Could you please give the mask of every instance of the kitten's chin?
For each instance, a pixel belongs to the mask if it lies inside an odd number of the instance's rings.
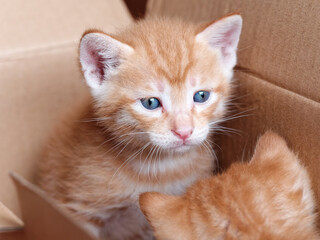
[[[170,152],[177,153],[184,153],[192,150],[198,146],[198,144],[184,143],[180,143],[182,144],[176,144],[172,146],[167,148],[166,150]]]
[[[169,149],[170,151],[179,153],[183,153],[191,150],[193,146],[187,145],[179,145],[181,146],[176,146]]]
[[[158,148],[166,152],[171,153],[185,153],[201,146],[206,139],[208,135],[203,135],[199,136],[199,134],[197,137],[193,137],[185,140],[174,138],[169,139],[164,137],[159,136],[157,137],[151,136],[151,141],[156,148]]]

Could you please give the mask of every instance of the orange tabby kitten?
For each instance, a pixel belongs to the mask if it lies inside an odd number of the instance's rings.
[[[236,52],[242,25],[242,18],[235,14],[206,25],[200,26],[184,23],[178,20],[152,19],[140,21],[115,36],[96,31],[85,32],[80,43],[80,61],[86,82],[90,88],[94,100],[74,118],[69,117],[68,124],[59,128],[59,132],[54,135],[44,159],[40,164],[39,177],[39,185],[75,216],[82,220],[85,226],[98,236],[110,239],[150,239],[152,234],[148,224],[139,208],[138,197],[141,192],[154,191],[175,195],[184,193],[186,188],[198,179],[209,176],[213,169],[214,160],[207,150],[207,140],[215,124],[223,116],[236,60]]]
[[[315,227],[314,201],[309,178],[307,172],[300,163],[296,155],[289,150],[284,140],[274,133],[268,132],[258,140],[254,155],[249,163],[234,163],[225,173],[203,180],[199,181],[189,188],[184,196],[171,196],[158,193],[145,193],[140,196],[140,203],[141,209],[147,217],[154,229],[158,240],[186,240],[203,239],[218,240],[226,239],[259,240],[276,239],[305,240],[320,239]]]

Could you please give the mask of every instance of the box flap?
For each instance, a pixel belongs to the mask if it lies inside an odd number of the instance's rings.
[[[37,240],[56,240],[60,239],[73,240],[93,240],[96,239],[86,231],[75,221],[58,207],[51,198],[48,197],[43,191],[20,176],[14,173],[10,173],[11,176],[16,186],[25,226],[24,231],[28,239]]]
[[[23,222],[14,214],[5,206],[0,202],[0,232],[18,231],[22,229],[23,229]]]

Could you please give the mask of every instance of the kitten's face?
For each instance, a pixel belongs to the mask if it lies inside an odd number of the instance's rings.
[[[224,173],[205,180],[199,181],[188,189],[187,193],[183,196],[170,196],[158,193],[145,193],[140,196],[140,206],[153,228],[158,240],[176,240],[209,239],[213,240],[232,239],[258,240],[285,239],[319,239],[315,225],[314,201],[309,178],[307,173],[297,158],[288,148],[285,141],[271,131],[260,138],[254,155],[250,163],[235,163]]]
[[[184,151],[195,145],[199,145],[208,137],[210,122],[221,117],[224,112],[224,104],[228,94],[229,82],[221,72],[214,54],[209,55],[205,57],[204,47],[199,44],[194,44],[194,49],[190,50],[186,48],[182,51],[173,47],[174,55],[184,55],[174,63],[174,59],[168,59],[170,64],[175,64],[178,69],[168,69],[163,66],[165,73],[158,69],[156,65],[161,63],[150,63],[150,59],[144,56],[144,49],[139,49],[127,60],[128,66],[124,71],[119,74],[119,78],[123,76],[123,79],[111,83],[115,85],[108,87],[116,90],[104,96],[106,105],[103,107],[109,106],[112,98],[117,102],[113,105],[121,105],[121,111],[118,111],[115,124],[117,128],[126,125],[137,126],[129,132],[146,132],[145,137],[155,145],[168,150]],[[187,55],[191,55],[191,50],[194,59],[191,65]],[[157,53],[153,53],[159,57],[164,57]],[[175,70],[180,72],[172,74]],[[130,76],[130,82],[126,79]],[[137,135],[137,137],[143,137],[143,135]],[[182,76],[184,72],[186,76]]]
[[[151,145],[167,151],[184,152],[195,146],[202,144],[207,138],[210,131],[210,125],[223,116],[225,109],[225,102],[228,96],[232,74],[232,69],[236,61],[235,53],[239,38],[241,27],[241,18],[238,14],[221,20],[199,31],[197,27],[179,22],[160,20],[139,23],[130,30],[117,37],[121,42],[101,33],[90,33],[84,36],[80,49],[80,58],[86,79],[97,102],[96,106],[99,117],[109,117],[104,123],[106,128],[122,141],[134,140],[129,143],[144,146]]]

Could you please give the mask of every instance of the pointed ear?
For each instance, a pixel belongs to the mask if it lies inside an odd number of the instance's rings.
[[[133,48],[128,45],[117,40],[111,37],[106,34],[99,32],[89,32],[84,34],[80,42],[80,61],[84,76],[89,87],[94,91],[98,91],[105,82],[113,75],[117,73],[117,69],[127,55],[133,52]]]
[[[279,159],[282,161],[292,161],[290,160],[296,158],[294,154],[288,147],[284,139],[277,134],[270,130],[266,132],[258,139],[256,146],[254,154],[251,161],[254,162],[259,162],[261,163],[267,161],[271,162],[272,161],[279,161]]]
[[[208,44],[212,49],[217,49],[220,53],[220,58],[224,67],[229,71],[235,66],[236,62],[236,52],[239,40],[242,27],[242,17],[238,14],[233,14],[235,15],[230,15],[212,23],[199,33],[196,36],[196,40],[200,42],[204,42]]]

